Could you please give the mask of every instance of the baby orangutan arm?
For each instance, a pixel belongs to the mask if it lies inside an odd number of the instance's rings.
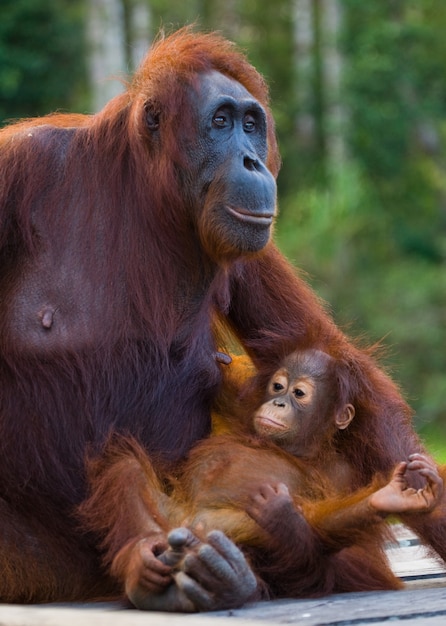
[[[415,454],[410,457],[408,462],[400,462],[393,471],[390,481],[382,487],[378,488],[378,479],[369,487],[357,491],[344,497],[328,498],[314,502],[302,501],[302,507],[296,507],[285,484],[271,485],[263,485],[252,497],[246,512],[270,535],[274,552],[295,552],[298,559],[312,560],[319,551],[323,550],[337,551],[357,543],[374,527],[378,530],[385,516],[393,514],[430,512],[440,501],[443,491],[443,482],[436,468],[430,460],[419,454]],[[408,487],[405,475],[407,471],[415,471],[426,480],[425,486],[418,490]]]
[[[78,513],[85,529],[96,532],[102,539],[105,565],[110,567],[111,575],[123,585],[128,596],[140,588],[147,593],[159,593],[172,582],[171,567],[158,559],[156,556],[168,548],[167,537],[169,526],[167,520],[162,513],[162,487],[158,478],[144,451],[134,440],[121,437],[113,437],[108,443],[101,456],[88,460],[87,469],[91,495],[79,507]]]
[[[443,491],[443,482],[434,464],[427,458],[419,454],[414,454],[405,462],[399,463],[395,468],[388,483],[380,486],[378,476],[372,485],[342,498],[332,498],[311,504],[309,508],[304,508],[304,512],[309,522],[323,539],[325,544],[335,550],[361,542],[366,533],[383,531],[382,522],[387,515],[409,514],[422,514],[430,512],[440,502]],[[425,480],[425,485],[419,490],[408,487],[407,472],[414,472]]]

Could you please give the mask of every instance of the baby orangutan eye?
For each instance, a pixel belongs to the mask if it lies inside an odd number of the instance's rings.
[[[284,389],[283,385],[277,382],[275,382],[274,384],[273,382],[273,387],[274,391],[280,391]]]
[[[304,397],[306,395],[304,391],[302,389],[298,388],[297,387],[294,391],[294,395],[299,398]]]

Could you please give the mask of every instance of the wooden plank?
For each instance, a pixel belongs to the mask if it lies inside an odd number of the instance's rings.
[[[405,626],[412,624],[419,626],[435,626],[446,623],[446,587],[441,588],[409,590],[389,592],[351,593],[310,600],[286,600],[258,603],[236,610],[193,615],[186,615],[155,613],[146,613],[133,610],[120,610],[118,605],[101,605],[96,607],[92,605],[50,606],[0,606],[0,626],[78,626],[84,624],[91,626],[140,626],[150,624],[150,626],[251,626],[255,623],[267,626],[278,626],[282,624],[289,624],[299,626],[344,626],[374,624],[388,625],[392,621],[403,620]]]
[[[395,542],[387,545],[387,555],[391,566],[396,575],[398,576],[408,584],[421,584],[427,582],[434,584],[435,582],[442,584],[446,583],[446,571],[444,562],[425,546],[422,545],[417,535],[403,525],[396,525],[393,530],[395,537]]]
[[[383,624],[398,620],[410,620],[418,621],[418,626],[422,626],[427,619],[441,619],[444,626],[446,622],[446,587],[431,589],[408,589],[400,591],[380,592],[368,592],[340,594],[312,600],[299,600],[279,601],[254,605],[232,612],[232,618],[250,619],[268,624],[297,624],[301,626],[345,626],[349,624]]]
[[[390,622],[401,620],[407,626],[443,626],[446,622],[446,572],[444,565],[430,555],[412,532],[403,527],[395,527],[396,541],[388,546],[389,561],[394,571],[406,581],[406,588],[401,591],[338,594],[322,598],[305,600],[285,600],[257,603],[235,610],[191,615],[148,612],[125,609],[119,603],[46,605],[35,606],[0,605],[0,626],[99,626],[144,626],[148,623],[152,626],[251,626],[256,623],[268,626],[287,624],[302,626],[365,626],[369,624],[388,626]]]

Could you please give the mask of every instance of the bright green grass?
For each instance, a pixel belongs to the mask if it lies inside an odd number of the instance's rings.
[[[439,429],[435,430],[430,430],[426,432],[421,432],[421,437],[430,452],[437,462],[446,464],[446,424],[444,427],[444,432],[439,432]]]

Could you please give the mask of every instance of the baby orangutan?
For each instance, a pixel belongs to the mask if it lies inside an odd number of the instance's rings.
[[[417,452],[396,466],[388,479],[377,475],[369,486],[350,493],[351,470],[346,460],[338,453],[337,440],[354,419],[356,408],[343,397],[339,362],[322,351],[306,350],[289,355],[270,379],[262,405],[245,421],[239,433],[216,435],[198,444],[168,484],[160,479],[144,451],[133,441],[125,439],[111,441],[103,457],[91,463],[92,495],[80,510],[88,528],[104,533],[105,560],[112,563],[112,572],[122,583],[129,599],[138,609],[192,611],[213,606],[213,598],[206,588],[206,573],[202,562],[215,574],[213,554],[235,549],[226,536],[241,547],[256,575],[256,580],[245,581],[253,588],[252,598],[313,596],[334,592],[400,588],[401,583],[390,570],[382,547],[389,531],[384,517],[401,513],[421,514],[431,511],[442,498],[443,482],[433,463]],[[114,526],[105,528],[98,514],[107,502],[115,502]],[[139,510],[139,518],[127,519],[130,502],[145,502]],[[418,475],[424,485],[418,489],[408,487],[407,472]],[[115,484],[118,473],[125,488],[113,497],[110,485]],[[224,580],[238,572],[217,572]],[[197,551],[201,570],[197,571]],[[115,545],[124,546],[117,554]]]

